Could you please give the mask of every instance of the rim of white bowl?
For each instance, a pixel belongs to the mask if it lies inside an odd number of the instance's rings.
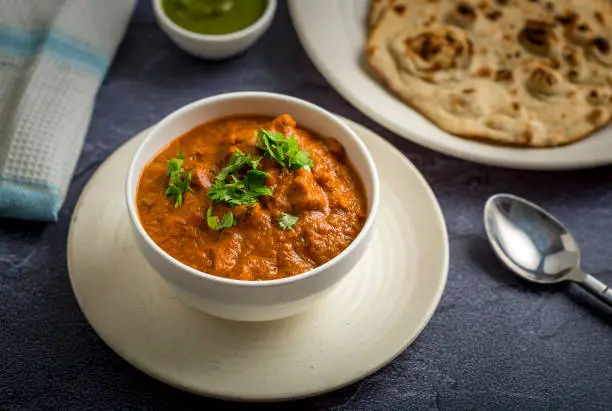
[[[189,273],[201,278],[231,285],[251,287],[269,287],[280,286],[305,279],[317,275],[322,271],[336,264],[362,242],[367,234],[372,228],[378,210],[379,198],[379,176],[374,162],[369,151],[363,142],[351,128],[335,115],[325,109],[305,100],[277,93],[251,91],[225,93],[197,100],[176,110],[165,117],[155,125],[133,155],[128,169],[125,187],[126,200],[130,216],[139,234],[151,248],[169,262]],[[335,123],[355,142],[364,156],[368,173],[372,176],[371,206],[369,207],[366,222],[357,236],[342,252],[324,264],[294,276],[271,280],[254,281],[233,279],[216,276],[196,269],[185,264],[171,256],[153,241],[141,224],[135,205],[135,191],[142,169],[134,170],[136,159],[142,156],[142,152],[154,135],[166,124],[199,106],[238,98],[254,98],[254,97],[278,99],[296,104],[303,105]],[[130,190],[132,181],[136,173],[134,190]],[[356,170],[361,177],[360,170]]]
[[[266,8],[260,17],[254,22],[241,30],[225,34],[203,34],[194,32],[183,28],[170,19],[164,10],[162,4],[162,0],[153,0],[154,11],[158,18],[162,19],[166,25],[183,36],[187,37],[194,40],[200,40],[212,42],[220,42],[233,41],[247,36],[263,29],[266,24],[270,21],[277,7],[277,0],[266,0]]]

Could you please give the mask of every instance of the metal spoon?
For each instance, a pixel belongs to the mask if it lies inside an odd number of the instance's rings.
[[[489,241],[495,252],[502,262],[517,275],[534,282],[548,284],[569,280],[575,282],[612,307],[612,289],[580,269],[580,251],[574,238],[558,220],[536,205],[518,197],[506,194],[497,194],[488,199],[484,211],[484,222]]]

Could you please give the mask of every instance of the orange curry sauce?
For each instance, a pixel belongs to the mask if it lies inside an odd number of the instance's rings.
[[[227,117],[203,124],[181,136],[167,146],[145,167],[139,180],[136,203],[141,223],[152,240],[171,256],[195,269],[221,277],[244,280],[271,280],[299,274],[323,264],[336,256],[352,242],[362,229],[367,216],[367,202],[360,179],[345,155],[344,148],[334,139],[320,137],[310,131],[297,127],[295,121],[288,115],[282,115],[274,119],[258,116],[237,116]],[[236,148],[255,157],[264,155],[256,146],[255,130],[260,128],[281,132],[286,136],[295,135],[301,147],[309,152],[314,164],[311,172],[303,168],[291,171],[284,169],[274,160],[266,157],[260,162],[258,169],[270,173],[265,184],[274,188],[273,195],[259,198],[259,204],[231,207],[213,202],[207,198],[207,191],[214,181],[214,172],[224,167]],[[175,203],[164,194],[168,181],[166,174],[168,160],[177,155],[179,147],[184,156],[184,170],[193,170],[191,186],[195,192],[185,194],[183,205],[175,208]],[[220,217],[231,210],[238,223],[233,227],[217,232],[207,226],[206,213],[209,206],[213,206],[213,214]],[[280,229],[278,219],[285,212],[299,217],[298,222],[289,230]]]

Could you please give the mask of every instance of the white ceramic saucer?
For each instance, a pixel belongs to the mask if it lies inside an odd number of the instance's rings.
[[[377,370],[403,351],[418,335],[430,319],[441,297],[446,280],[449,254],[445,225],[440,208],[429,186],[413,165],[391,145],[370,131],[347,120],[371,151],[381,177],[381,199],[378,219],[371,245],[356,268],[328,297],[306,312],[284,320],[264,323],[238,323],[214,318],[189,307],[171,293],[163,281],[147,264],[139,252],[131,233],[123,193],[126,170],[130,159],[146,132],[134,137],[108,158],[87,184],[75,209],[68,239],[68,268],[74,292],[81,308],[91,325],[105,342],[128,362],[151,376],[176,387],[199,394],[229,399],[249,401],[293,399],[323,393],[349,384]]]

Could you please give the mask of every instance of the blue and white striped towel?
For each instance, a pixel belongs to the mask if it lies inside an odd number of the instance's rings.
[[[67,189],[80,153],[91,115],[95,96],[128,23],[136,0],[0,0],[0,216],[33,220],[50,221],[55,220],[66,196]]]

